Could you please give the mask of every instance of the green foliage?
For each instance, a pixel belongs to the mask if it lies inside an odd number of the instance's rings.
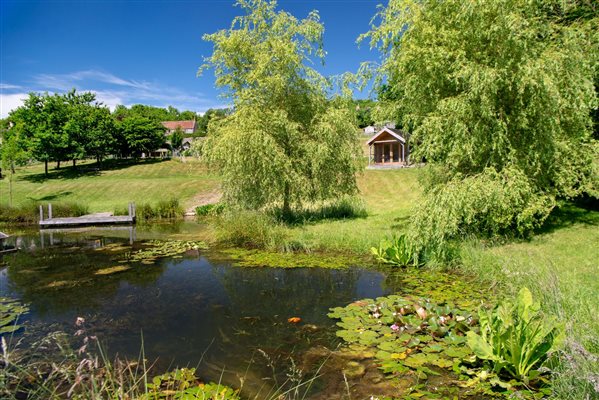
[[[390,240],[382,240],[378,248],[374,247],[371,248],[371,252],[377,261],[388,264],[399,266],[417,265],[417,259],[415,256],[414,246],[410,242],[408,238],[405,234],[399,236],[395,236]]]
[[[197,139],[196,137],[196,139],[192,141],[190,146],[189,149],[184,152],[184,155],[194,157],[198,159],[200,159],[203,155],[204,144],[204,140],[202,139]]]
[[[136,218],[143,220],[162,219],[174,219],[183,216],[184,211],[177,198],[172,198],[168,200],[159,200],[154,206],[147,203],[143,203],[136,206]]]
[[[506,168],[501,173],[492,168],[487,168],[480,174],[463,177],[453,177],[444,182],[429,182],[429,188],[423,201],[417,206],[413,215],[410,237],[419,256],[426,252],[435,260],[451,260],[453,253],[452,244],[465,237],[472,236],[525,235],[538,228],[547,217],[555,204],[554,197],[536,192],[533,188],[530,181],[520,170],[513,168]],[[434,176],[439,177],[441,173],[435,171]]]
[[[16,300],[3,297],[0,297],[0,336],[15,332],[23,327],[19,323],[20,316],[28,312],[28,307],[21,304]]]
[[[273,218],[265,213],[254,211],[228,210],[230,211],[221,216],[217,223],[218,227],[217,238],[219,242],[232,246],[263,249],[278,249],[284,244],[286,233],[285,235],[284,227]]]
[[[225,211],[225,207],[226,207],[224,203],[216,203],[214,204],[206,204],[195,208],[195,212],[196,216],[200,217],[207,216],[216,216],[221,214]]]
[[[328,101],[326,95],[326,83],[323,77],[307,64],[323,57],[322,36],[324,29],[317,12],[311,12],[306,19],[300,20],[283,11],[276,11],[276,2],[264,0],[245,0],[236,2],[247,14],[234,19],[229,30],[222,30],[203,37],[214,44],[214,50],[201,69],[214,68],[217,86],[226,89],[235,106],[232,114],[209,124],[205,153],[208,160],[220,169],[223,179],[224,200],[244,208],[256,209],[268,206],[282,207],[284,214],[290,214],[292,204],[298,206],[303,202],[325,200],[357,192],[355,177],[359,152],[355,116],[348,103],[342,100]]]
[[[15,206],[9,206],[0,204],[0,222],[14,223],[31,224],[39,222],[39,203],[33,202],[28,202]],[[72,202],[60,202],[52,205],[53,209],[53,217],[76,217],[88,214],[90,209],[87,206],[80,203]],[[46,204],[41,204],[45,207],[46,207]]]
[[[392,0],[380,12],[372,30],[364,36],[385,55],[382,65],[375,73],[380,83],[386,82],[387,112],[411,130],[412,160],[423,160],[435,166],[425,201],[417,207],[414,232],[425,242],[436,248],[450,238],[473,232],[480,235],[498,232],[520,233],[542,223],[558,197],[572,198],[583,193],[597,194],[596,145],[591,136],[591,112],[598,106],[594,85],[599,49],[596,32],[597,17],[569,24],[556,21],[555,12],[564,2],[542,2],[522,0],[485,0],[474,2],[455,0]],[[513,196],[497,185],[510,185],[512,177],[516,179]],[[460,194],[460,187],[477,193],[473,202],[467,194]],[[489,195],[478,193],[479,189],[491,191]],[[479,207],[481,212],[472,210],[473,205]],[[432,220],[440,221],[433,225],[427,224]],[[493,203],[498,195],[501,201]]]
[[[345,307],[332,308],[328,316],[340,320],[337,324],[341,329],[335,333],[347,343],[352,351],[373,351],[382,371],[391,376],[404,379],[411,376],[426,384],[428,376],[449,375],[454,380],[453,373],[459,373],[459,368],[462,363],[472,361],[473,357],[471,350],[467,347],[465,334],[477,324],[470,310],[457,307],[451,302],[434,303],[428,298],[392,295],[375,299],[366,299],[355,302]],[[451,392],[442,392],[447,396]]]
[[[472,331],[467,334],[468,345],[477,357],[490,362],[495,373],[505,372],[527,384],[540,376],[542,372],[541,368],[545,363],[549,355],[559,349],[563,340],[563,326],[554,318],[540,313],[540,304],[533,302],[532,293],[526,288],[522,288],[515,303],[503,302],[491,310],[479,309],[480,327],[480,335]]]
[[[171,121],[192,120],[197,118],[196,112],[190,111],[183,111],[181,112],[177,109],[171,106],[163,108],[148,105],[136,104],[128,108],[122,105],[117,105],[113,113],[114,118],[119,122],[128,117],[134,116],[147,118],[155,122]]]
[[[193,399],[210,400],[239,400],[238,391],[217,383],[201,383],[195,376],[195,369],[180,368],[153,378],[151,383],[147,384],[148,393],[139,399],[153,400],[164,399],[191,400]]]
[[[180,150],[182,146],[184,137],[183,136],[183,132],[180,126],[177,126],[176,130],[171,134],[170,139],[171,148],[176,151]]]
[[[143,153],[147,154],[155,150],[164,144],[165,140],[164,134],[165,128],[158,122],[145,117],[141,117],[133,115],[125,118],[117,124],[118,144],[121,155],[132,155],[139,158]]]
[[[344,196],[338,199],[324,202],[320,204],[316,203],[309,206],[298,208],[294,208],[290,213],[284,214],[282,210],[277,208],[270,210],[276,219],[291,224],[304,224],[324,220],[339,220],[359,218],[366,218],[368,214],[362,200],[354,196]]]

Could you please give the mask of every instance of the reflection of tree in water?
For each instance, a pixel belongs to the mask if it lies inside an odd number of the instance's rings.
[[[122,282],[140,285],[152,284],[163,274],[164,267],[155,266],[133,267],[126,271],[110,275],[96,275],[97,270],[117,266],[115,258],[119,258],[117,254],[94,250],[93,247],[101,247],[109,243],[106,238],[94,239],[86,239],[79,238],[72,240],[55,239],[61,245],[41,249],[41,245],[37,245],[35,251],[22,251],[14,254],[5,260],[9,266],[7,271],[11,289],[19,294],[23,301],[31,304],[36,313],[43,315],[48,313],[53,314],[75,310],[98,309],[103,300],[112,296],[117,292]]]

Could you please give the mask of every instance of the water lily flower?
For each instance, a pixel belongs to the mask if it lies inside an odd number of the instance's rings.
[[[379,317],[380,319],[381,315],[379,312],[376,312],[372,314],[373,317],[378,319]]]
[[[396,324],[394,323],[390,328],[394,331],[397,331],[401,328]]]
[[[301,318],[299,317],[291,317],[290,319],[289,317],[287,321],[290,323],[294,323],[295,324],[300,322],[301,320]]]
[[[75,325],[78,326],[82,326],[84,324],[85,320],[85,319],[81,317],[77,317],[76,320]]]

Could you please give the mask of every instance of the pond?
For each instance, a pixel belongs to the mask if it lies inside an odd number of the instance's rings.
[[[307,353],[317,348],[334,348],[340,343],[335,334],[335,321],[326,316],[330,308],[345,305],[359,299],[376,297],[396,292],[399,284],[381,271],[356,267],[344,269],[310,268],[260,268],[236,267],[229,261],[206,250],[190,250],[181,255],[124,263],[122,259],[147,246],[138,237],[150,238],[149,233],[124,231],[84,231],[73,233],[27,233],[11,239],[22,248],[19,252],[4,256],[4,266],[0,271],[0,296],[16,298],[29,305],[30,311],[25,318],[24,338],[30,342],[51,332],[61,331],[73,334],[76,330],[74,323],[78,317],[84,318],[86,334],[97,336],[109,355],[138,359],[142,345],[146,358],[155,362],[155,371],[160,372],[183,366],[196,367],[201,378],[207,381],[220,381],[238,389],[242,384],[246,395],[254,397],[271,390],[285,380],[290,368],[298,368]],[[295,324],[289,320],[295,317],[302,319]],[[314,384],[314,391],[318,392],[320,385]]]

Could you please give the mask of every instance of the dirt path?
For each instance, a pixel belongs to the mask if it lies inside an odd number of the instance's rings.
[[[188,203],[192,205],[187,208],[185,215],[195,215],[195,208],[202,205],[213,204],[219,202],[222,196],[221,192],[215,190],[215,191],[206,192],[202,192],[195,195]]]

